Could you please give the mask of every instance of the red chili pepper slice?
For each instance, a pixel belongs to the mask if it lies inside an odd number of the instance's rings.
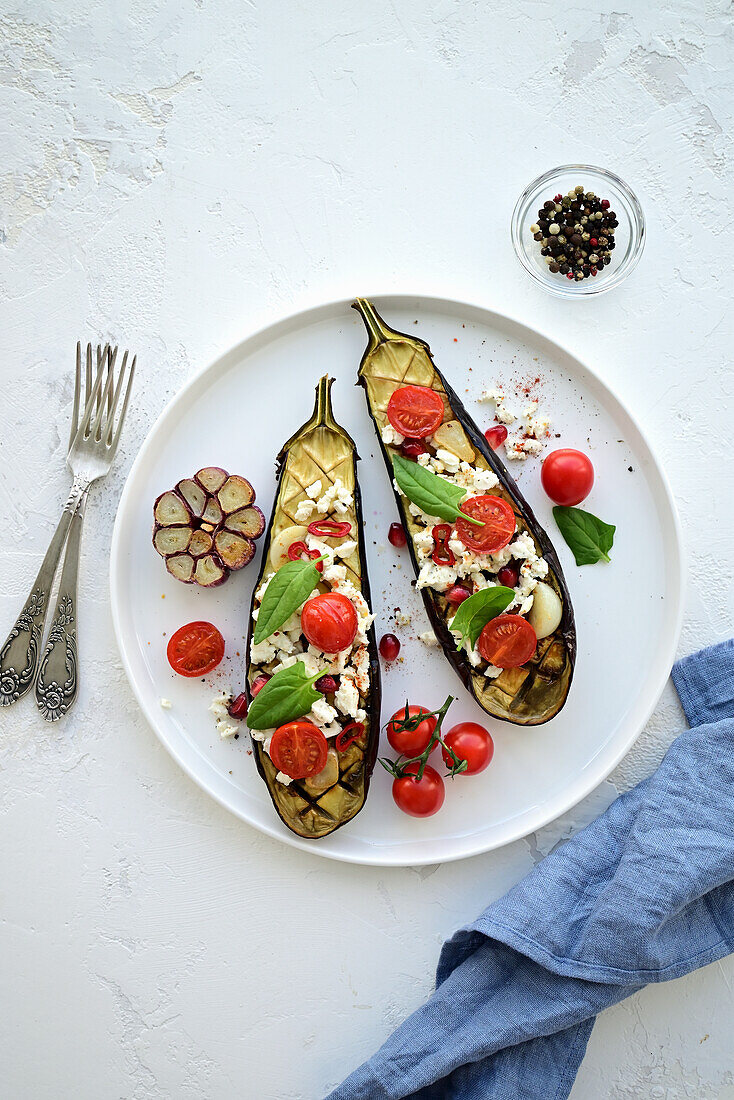
[[[440,524],[433,527],[432,532],[434,543],[434,550],[432,554],[432,559],[435,564],[442,566],[453,566],[456,560],[455,555],[449,547],[448,542],[452,532],[452,527],[448,524]]]
[[[337,751],[342,752],[346,750],[351,744],[364,735],[364,726],[362,722],[350,722],[336,737],[335,744]]]
[[[304,541],[300,540],[291,544],[288,550],[288,557],[291,561],[315,559],[321,556],[317,549],[310,550]],[[317,561],[316,566],[318,572],[323,572],[323,561]]]
[[[325,538],[331,537],[336,538],[340,538],[344,537],[351,532],[352,524],[348,521],[340,521],[325,519],[312,522],[308,527],[308,532],[316,537]]]

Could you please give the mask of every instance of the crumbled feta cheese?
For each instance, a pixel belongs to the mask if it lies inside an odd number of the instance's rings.
[[[234,736],[239,730],[237,725],[233,725],[229,720],[229,715],[228,708],[232,700],[231,694],[227,693],[221,693],[213,698],[209,707],[209,711],[213,714],[220,737],[224,739]]]
[[[327,726],[331,724],[337,716],[337,711],[324,698],[314,701],[309,714],[308,719],[318,726]]]
[[[295,522],[298,524],[304,524],[309,522],[311,515],[318,509],[313,501],[307,499],[300,502],[297,506],[294,515]]]
[[[319,512],[327,514],[333,511],[342,514],[353,504],[353,495],[346,487],[340,478],[336,478],[333,484],[325,492],[317,502],[316,507]]]
[[[357,645],[366,643],[367,640],[366,633],[375,618],[371,613],[366,601],[360,590],[350,581],[347,580],[339,586],[339,591],[350,599],[354,605],[357,612],[358,620],[358,632],[355,641]]]
[[[322,578],[325,582],[333,587],[338,586],[346,580],[346,567],[342,565],[332,564],[328,561],[324,563],[324,569],[322,574]]]
[[[404,497],[405,494],[398,484],[397,480],[393,477],[393,486],[395,490],[399,495]]]
[[[284,631],[280,630],[274,633],[268,640],[275,648],[278,654],[288,655],[293,653],[295,648],[294,643]]]
[[[414,535],[413,540],[414,544],[419,560],[429,557],[432,553],[434,548],[434,542],[432,534],[430,530],[425,529],[419,531]]]
[[[478,400],[481,402],[489,402],[497,404],[503,402],[505,398],[505,391],[500,387],[498,386],[493,388],[489,388],[482,392]]]
[[[422,632],[419,636],[420,641],[428,647],[433,648],[437,647],[439,643],[435,633],[432,629],[424,632]]]
[[[172,704],[170,700],[166,698],[160,698],[160,705],[162,709],[172,709]]]
[[[312,500],[316,500],[320,494],[322,489],[322,484],[321,480],[317,480],[307,487],[305,491],[307,496]]]
[[[293,781],[292,777],[281,771],[277,771],[275,779],[280,783],[288,787]]]
[[[477,647],[472,647],[468,639],[466,639],[463,647],[467,655],[468,660],[471,666],[476,668],[483,660]]]
[[[369,688],[370,680],[369,676],[370,664],[370,660],[368,650],[366,645],[360,645],[354,653],[352,660],[352,668],[347,670],[348,675],[353,672],[356,686],[361,695],[366,695]]]
[[[394,617],[396,625],[401,626],[408,626],[412,621],[412,614],[405,612],[400,611],[396,612]]]
[[[528,456],[538,457],[542,452],[543,448],[542,441],[530,438],[526,438],[523,434],[518,434],[513,436],[508,436],[505,442],[505,447],[506,457],[515,460],[525,461]]]
[[[438,448],[436,452],[436,457],[443,465],[449,473],[455,473],[459,471],[460,463],[460,459],[451,452],[443,448]]]
[[[358,543],[354,540],[346,539],[336,547],[336,556],[343,559],[350,557],[354,553],[357,548]]]
[[[253,664],[267,664],[275,658],[276,654],[275,646],[267,640],[257,643],[251,642],[250,656]]]
[[[433,561],[428,560],[421,567],[417,582],[417,589],[431,587],[441,592],[446,591],[457,579],[457,572],[452,567],[436,565]]]
[[[381,435],[381,439],[385,444],[397,447],[403,443],[405,437],[395,430],[389,422],[382,428]]]
[[[484,676],[490,679],[494,679],[502,673],[503,669],[497,667],[491,664],[490,663],[484,671]]]
[[[261,603],[268,586],[275,576],[275,572],[268,574],[268,575],[256,592],[255,595],[257,601]]]
[[[534,540],[529,532],[525,531],[520,534],[509,546],[510,555],[518,559],[529,559],[533,560],[538,558]]]
[[[359,704],[359,693],[354,679],[349,675],[347,669],[340,679],[340,683],[334,698],[335,705],[342,714],[351,717],[355,718]]]

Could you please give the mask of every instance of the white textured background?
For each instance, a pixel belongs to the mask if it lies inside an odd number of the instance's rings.
[[[638,0],[610,14],[599,1],[478,0],[159,0],[72,4],[42,0],[0,4],[0,393],[0,505],[6,534],[0,545],[0,634],[9,627],[28,589],[68,488],[64,457],[71,394],[70,369],[76,338],[114,338],[137,349],[142,370],[116,471],[91,498],[84,553],[81,612],[82,693],[72,718],[49,729],[36,719],[30,700],[0,715],[2,1095],[16,1100],[184,1098],[314,1100],[350,1070],[428,993],[441,939],[520,878],[562,836],[600,811],[618,790],[648,774],[684,721],[670,687],[634,750],[608,782],[567,819],[501,852],[443,867],[382,871],[328,863],[260,837],[208,800],[172,763],[138,714],[113,642],[107,594],[108,550],[116,501],[133,456],[153,418],[190,373],[272,316],[339,294],[424,290],[479,301],[536,322],[598,368],[634,406],[667,468],[681,511],[692,565],[681,654],[729,635],[734,623],[732,576],[731,347],[733,22],[727,0],[677,0],[664,12]],[[677,982],[645,991],[603,1015],[595,1029],[572,1099],[733,1098],[734,963],[728,960]],[[576,159],[616,169],[637,191],[648,218],[649,240],[641,266],[622,288],[594,302],[559,302],[532,285],[512,255],[507,224],[518,191],[542,169]]]

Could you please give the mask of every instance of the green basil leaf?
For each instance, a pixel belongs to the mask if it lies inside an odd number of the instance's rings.
[[[315,690],[313,684],[324,672],[320,672],[311,678],[307,675],[303,662],[298,661],[294,665],[276,672],[260,690],[251,703],[247,716],[247,724],[250,729],[259,730],[274,728],[301,717],[309,712],[314,702],[323,697],[322,693]]]
[[[319,574],[315,563],[297,560],[287,563],[279,569],[268,585],[262,600],[254,632],[254,640],[256,644],[268,638],[284,624],[309,596],[319,583]]]
[[[449,629],[460,633],[461,637],[457,643],[457,649],[461,649],[465,639],[469,639],[471,646],[474,647],[480,634],[486,623],[506,609],[515,597],[513,589],[499,585],[483,589],[469,597],[461,603]]]
[[[451,522],[460,516],[477,526],[484,526],[483,522],[475,519],[460,511],[459,504],[464,500],[467,490],[448,481],[422,466],[418,462],[407,459],[399,455],[393,455],[392,460],[395,479],[399,487],[408,499],[427,514]]]
[[[564,506],[555,506],[552,511],[562,536],[572,551],[577,565],[593,564],[601,560],[610,562],[609,552],[612,548],[616,526],[607,524],[592,514],[576,507]]]

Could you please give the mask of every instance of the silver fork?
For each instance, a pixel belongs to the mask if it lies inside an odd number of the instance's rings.
[[[73,484],[58,525],[28,599],[0,653],[0,706],[8,706],[24,696],[33,685],[38,667],[40,646],[53,582],[68,533],[69,538],[51,630],[38,675],[36,698],[43,717],[55,721],[68,711],[75,701],[77,690],[76,653],[76,592],[81,531],[87,494],[92,483],[109,472],[117,448],[129,400],[136,362],[135,356],[128,367],[128,351],[124,354],[116,385],[114,369],[118,348],[97,349],[97,372],[92,386],[92,348],[88,344],[86,359],[86,398],[80,425],[78,421],[82,386],[81,347],[77,345],[76,380],[68,463],[74,476]],[[123,388],[124,399],[118,414]]]

